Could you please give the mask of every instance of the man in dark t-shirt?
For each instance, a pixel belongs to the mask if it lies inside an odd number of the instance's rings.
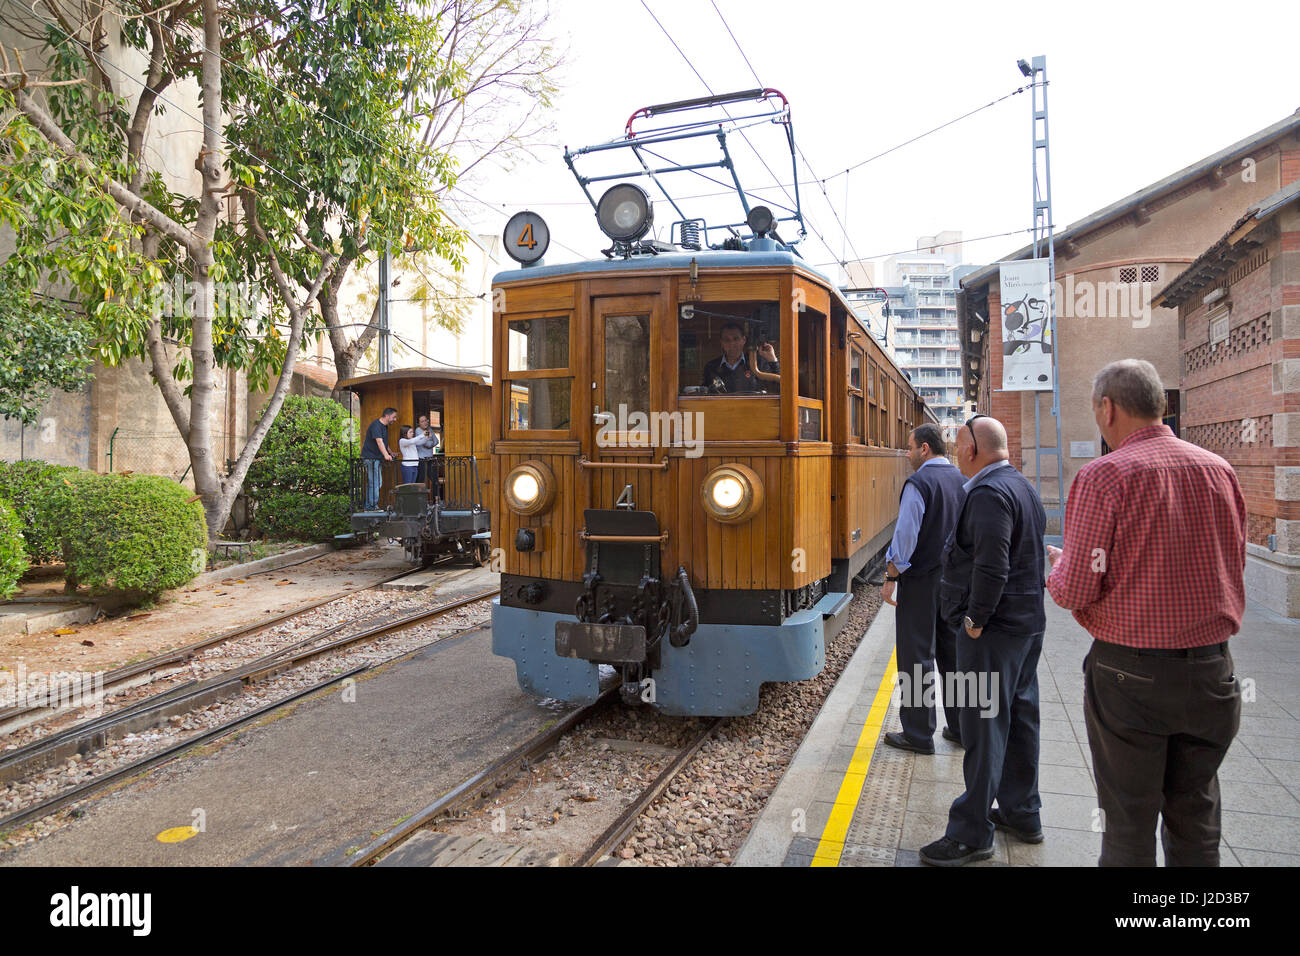
[[[382,461],[392,461],[393,457],[388,447],[388,428],[397,418],[397,410],[388,406],[382,415],[368,426],[361,452],[361,456],[367,476],[367,484],[365,498],[365,511],[377,510],[382,477]]]

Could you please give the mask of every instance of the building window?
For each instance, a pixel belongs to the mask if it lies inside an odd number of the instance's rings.
[[[1166,404],[1166,411],[1162,420],[1164,424],[1170,427],[1176,437],[1179,437],[1180,398],[1179,390],[1165,390]]]
[[[1160,279],[1160,265],[1145,265],[1140,267],[1136,266],[1119,267],[1119,282],[1125,284],[1137,283],[1139,279],[1143,283],[1157,283]]]

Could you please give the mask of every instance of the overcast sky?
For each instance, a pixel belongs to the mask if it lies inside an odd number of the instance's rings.
[[[1266,0],[1211,6],[1184,3],[1096,2],[1088,5],[1002,2],[908,4],[715,0],[764,86],[780,89],[790,100],[795,137],[847,229],[847,240],[818,185],[802,186],[804,212],[813,227],[800,249],[811,263],[878,257],[913,247],[918,237],[953,228],[966,234],[965,262],[991,262],[1025,244],[1028,234],[975,241],[976,237],[1028,228],[1031,217],[1030,103],[1028,90],[843,176],[844,169],[1011,92],[1025,82],[1015,64],[1020,57],[1047,56],[1055,222],[1059,228],[1289,115],[1300,107],[1300,74],[1295,45],[1300,32],[1300,3]],[[553,22],[568,50],[555,112],[555,143],[538,149],[538,160],[476,180],[471,192],[501,208],[500,213],[466,201],[461,212],[485,232],[499,231],[508,213],[530,206],[547,218],[553,237],[548,264],[596,255],[607,244],[562,157],[562,143],[574,148],[617,138],[635,108],[708,93],[639,0],[552,0]],[[750,89],[758,85],[709,0],[646,0],[714,92]],[[785,197],[748,147],[739,141],[733,147],[742,181],[783,202]],[[788,151],[774,129],[750,135],[777,176],[790,183]],[[683,196],[717,190],[711,184],[688,175],[678,179]],[[656,224],[663,239],[674,216],[666,203],[656,202]],[[711,222],[735,206],[703,210]],[[801,156],[800,180],[813,178]]]

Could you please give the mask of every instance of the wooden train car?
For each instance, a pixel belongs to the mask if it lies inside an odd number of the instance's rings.
[[[576,702],[595,699],[601,662],[621,668],[625,692],[677,714],[739,714],[755,710],[761,682],[811,678],[824,664],[823,620],[847,605],[853,578],[888,545],[907,468],[908,432],[925,419],[925,405],[828,278],[785,251],[700,251],[521,269],[496,275],[493,415],[494,543],[504,554],[503,589],[494,609],[494,650],[516,660],[520,685],[532,693]],[[719,392],[707,371],[737,326],[747,334],[744,363],[753,392]],[[762,371],[755,343],[772,343],[777,371]]]
[[[354,533],[372,533],[402,542],[411,560],[424,565],[445,554],[466,554],[481,562],[487,560],[490,507],[485,503],[491,487],[491,389],[483,376],[472,373],[423,368],[414,368],[356,377],[340,384],[359,398],[358,452],[351,461],[351,523]],[[368,467],[358,454],[368,426],[388,408],[396,408],[397,418],[388,428],[387,448],[400,458],[398,439],[402,425],[414,425],[426,414],[440,440],[437,453],[418,469],[417,481],[402,483],[398,461],[383,461]]]

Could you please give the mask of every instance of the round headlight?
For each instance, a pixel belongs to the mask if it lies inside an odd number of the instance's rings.
[[[533,503],[540,493],[540,485],[536,477],[530,473],[525,472],[515,475],[511,485],[511,490],[514,498],[523,503]]]
[[[728,476],[715,482],[712,489],[712,495],[714,502],[720,509],[727,510],[733,509],[742,501],[744,494],[744,486],[735,478]]]
[[[597,205],[597,215],[599,227],[610,239],[621,242],[630,242],[641,238],[648,232],[653,224],[653,207],[646,192],[634,184],[626,183],[613,186],[603,194]]]
[[[775,217],[768,207],[759,205],[751,208],[747,216],[747,223],[756,236],[762,237],[775,228],[776,222]]]
[[[706,477],[701,487],[702,499],[706,512],[715,520],[725,523],[740,523],[750,519],[761,509],[764,499],[764,487],[762,481],[754,471],[744,465],[728,464],[713,469]]]
[[[543,462],[531,461],[522,464],[510,471],[504,482],[504,492],[507,504],[512,511],[525,516],[540,514],[549,508],[555,495],[556,484],[553,474]]]

